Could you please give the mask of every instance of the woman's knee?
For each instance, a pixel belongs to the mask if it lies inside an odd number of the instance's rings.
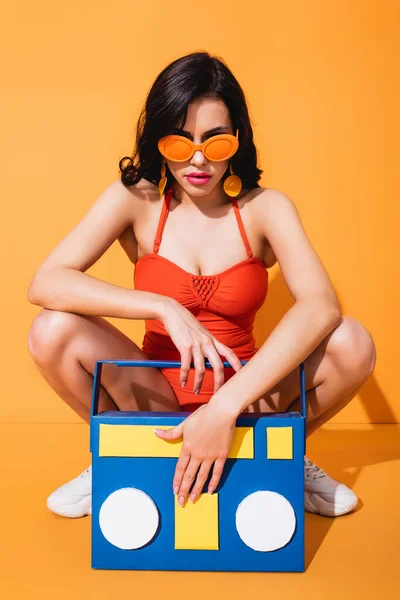
[[[28,347],[30,355],[38,362],[43,362],[49,360],[56,349],[60,347],[76,328],[79,317],[73,313],[44,309],[34,318],[28,333]]]
[[[327,351],[335,363],[335,366],[342,372],[347,372],[351,371],[354,376],[363,379],[367,379],[372,373],[374,369],[376,360],[376,348],[371,334],[360,321],[352,317],[344,316],[340,324],[332,333],[327,347]]]

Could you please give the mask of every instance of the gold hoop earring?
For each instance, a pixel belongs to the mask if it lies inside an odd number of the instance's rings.
[[[227,195],[233,197],[237,196],[240,192],[242,188],[242,181],[240,177],[236,175],[234,175],[231,162],[230,163],[230,174],[225,180],[223,184],[223,188]]]
[[[167,181],[166,172],[166,161],[165,157],[162,158],[161,173],[161,178],[158,184],[159,194],[160,192],[160,198],[162,197],[164,192]]]

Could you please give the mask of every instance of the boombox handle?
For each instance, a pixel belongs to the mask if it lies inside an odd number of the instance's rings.
[[[129,366],[145,367],[168,368],[178,368],[182,365],[180,361],[150,360],[98,360],[95,365],[93,386],[92,391],[91,417],[98,415],[98,409],[100,386],[102,367],[103,364],[113,364],[120,367]],[[300,412],[305,421],[306,419],[306,388],[304,362],[299,364],[300,374]],[[212,368],[211,364],[205,358],[205,368]],[[231,367],[230,363],[224,360],[223,365],[226,367]],[[249,361],[241,361],[242,365],[246,364]],[[193,368],[193,363],[191,365]]]

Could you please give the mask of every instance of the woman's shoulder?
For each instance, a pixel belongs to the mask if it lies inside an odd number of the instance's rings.
[[[243,190],[244,194],[249,196],[249,198],[253,198],[264,197],[264,198],[276,195],[286,195],[282,191],[275,188],[258,186],[254,188]]]
[[[236,197],[236,201],[240,209],[241,208],[245,207],[245,211],[256,217],[263,208],[275,194],[280,192],[272,188],[264,187],[259,187],[247,189],[242,189],[241,193]]]
[[[124,189],[126,194],[130,194],[139,200],[146,201],[153,200],[159,198],[158,188],[155,184],[144,178],[142,178],[136,183],[128,186],[123,183],[119,176],[114,183]]]
[[[158,187],[154,184],[146,179],[142,178],[136,183],[128,186],[123,183],[120,177],[113,182],[120,189],[120,193],[129,201],[131,207],[132,223],[133,227],[137,223],[141,223],[142,221],[147,219],[148,212],[151,206],[160,201],[160,197]]]
[[[294,204],[290,197],[282,191],[274,188],[266,187],[260,187],[249,190],[246,196],[247,202],[251,201],[250,204],[254,212],[265,209],[269,205],[277,203],[281,203]]]

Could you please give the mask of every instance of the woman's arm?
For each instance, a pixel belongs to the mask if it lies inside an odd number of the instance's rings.
[[[134,221],[135,214],[140,208],[139,198],[118,179],[108,186],[81,220],[61,241],[38,269],[30,283],[27,295],[29,302],[49,309],[83,314],[136,319],[161,319],[167,298],[161,295],[145,291],[131,290],[102,281],[84,272],[91,267]]]
[[[247,407],[258,399],[298,366],[340,322],[340,315],[327,306],[325,302],[318,299],[314,301],[298,301],[294,306],[290,308],[258,351],[251,359],[212,396],[209,404],[230,414],[235,418]]]
[[[215,393],[209,402],[210,406],[236,417],[297,367],[340,322],[341,316],[335,292],[325,268],[311,244],[302,225],[298,211],[291,199],[281,192],[269,189],[257,198],[257,222],[262,224],[263,230],[278,260],[283,276],[296,303],[286,313],[256,354],[230,379]]]

